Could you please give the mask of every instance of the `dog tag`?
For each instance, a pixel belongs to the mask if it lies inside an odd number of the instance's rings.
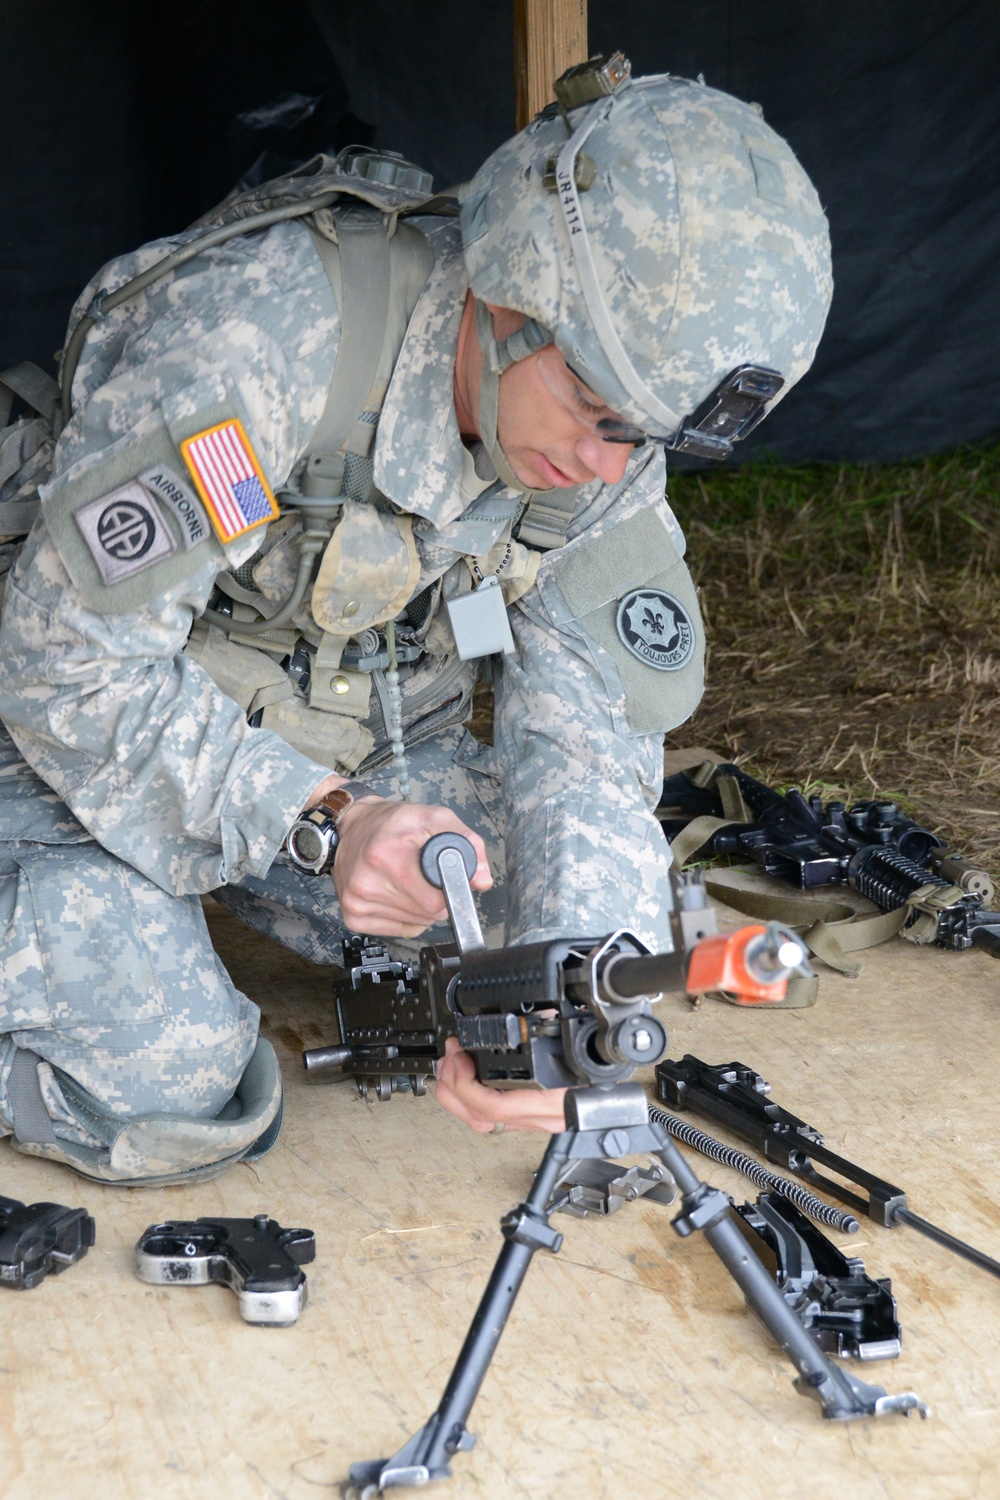
[[[499,653],[509,653],[515,650],[501,586],[496,575],[489,575],[471,592],[446,602],[452,630],[460,659],[467,660],[484,657]]]

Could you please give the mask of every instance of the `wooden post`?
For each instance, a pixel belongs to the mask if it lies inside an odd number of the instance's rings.
[[[588,29],[587,0],[514,0],[516,129],[520,130],[554,97],[552,86],[554,79],[571,66],[584,62],[588,57]]]

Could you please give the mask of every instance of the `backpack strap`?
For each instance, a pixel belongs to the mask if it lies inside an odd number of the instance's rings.
[[[340,343],[326,404],[308,446],[310,456],[303,482],[303,493],[310,497],[333,498],[340,493],[347,453],[367,459],[373,450],[378,418],[410,317],[433,265],[433,252],[427,238],[409,226],[394,225],[374,206],[356,201],[339,206],[332,214],[336,243],[313,224],[307,226],[330,282],[341,316]]]
[[[25,361],[0,373],[0,491],[17,475],[17,487],[24,485],[43,468],[53,439],[58,433],[59,388],[55,380],[33,363]],[[5,501],[0,507],[0,536],[11,538],[30,532],[40,510],[38,498]],[[38,415],[9,422],[15,398],[19,398]]]
[[[8,424],[14,397],[19,397],[35,412],[50,424],[54,422],[59,402],[59,388],[57,382],[36,365],[27,360],[0,373],[0,430]]]
[[[566,543],[568,529],[573,517],[579,494],[579,485],[568,488],[533,493],[516,532],[518,540],[533,547],[546,550],[562,547]]]

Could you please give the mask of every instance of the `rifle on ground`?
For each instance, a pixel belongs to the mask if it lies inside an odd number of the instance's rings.
[[[907,818],[892,801],[827,802],[794,789],[783,795],[731,764],[720,764],[691,776],[681,773],[665,779],[658,816],[668,839],[684,838],[684,859],[727,854],[749,856],[766,874],[802,889],[843,883],[871,900],[884,913],[899,911],[902,935],[911,941],[964,950],[974,945],[1000,958],[1000,912],[987,908],[995,893],[991,877],[945,847],[941,838]]]
[[[422,873],[444,892],[456,944],[424,947],[417,966],[392,964],[383,950],[356,949],[361,960],[336,992],[342,1043],[304,1054],[307,1068],[339,1068],[386,1100],[399,1090],[419,1093],[452,1034],[473,1055],[480,1080],[501,1087],[567,1085],[564,1131],[551,1137],[526,1199],[500,1222],[505,1241],[438,1408],[392,1458],[352,1464],[349,1480],[366,1500],[386,1490],[449,1476],[451,1457],[475,1444],[465,1424],[533,1256],[539,1248],[558,1253],[563,1239],[549,1221],[568,1164],[652,1152],[681,1189],[681,1207],[672,1225],[682,1238],[699,1229],[798,1371],[797,1389],[819,1401],[824,1417],[840,1420],[926,1408],[912,1392],[891,1396],[831,1363],[796,1315],[757,1256],[750,1255],[727,1196],[700,1180],[663,1127],[651,1119],[643,1086],[628,1082],[638,1064],[653,1065],[667,1048],[666,1032],[651,1010],[663,992],[747,987],[755,997],[780,999],[785,979],[805,955],[797,938],[777,925],[747,927],[729,937],[705,936],[685,950],[683,930],[705,931],[709,921],[702,887],[683,888],[675,951],[654,956],[630,933],[486,950],[469,881],[477,863],[469,841],[450,833],[432,838],[421,855]]]

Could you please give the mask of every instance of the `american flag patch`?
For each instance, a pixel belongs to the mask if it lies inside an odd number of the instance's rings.
[[[216,425],[181,442],[180,450],[197,489],[207,509],[214,528],[220,540],[225,543],[278,516],[279,510],[241,422],[235,418]]]

